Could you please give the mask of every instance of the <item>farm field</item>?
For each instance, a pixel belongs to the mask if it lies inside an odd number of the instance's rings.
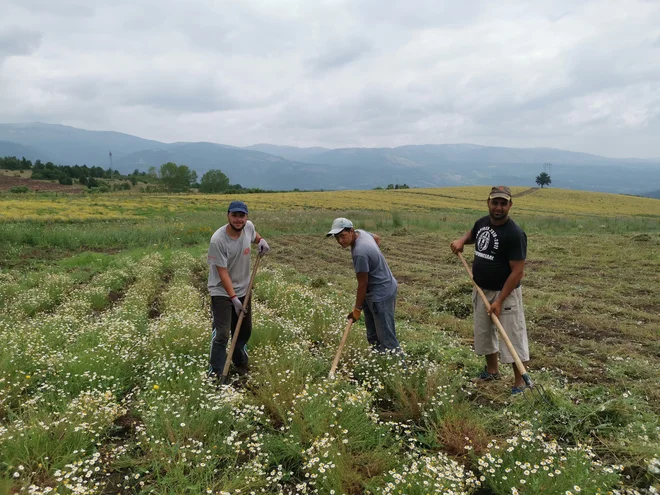
[[[58,196],[16,195],[1,198],[0,220],[18,221],[35,220],[73,221],[138,219],[158,215],[188,212],[214,212],[223,207],[227,199],[222,195],[152,195],[118,194],[88,195],[77,197],[62,194]],[[249,195],[253,211],[264,212],[317,210],[321,209],[333,211],[342,210],[342,205],[350,204],[354,211],[389,212],[393,210],[420,213],[470,210],[481,211],[482,199],[487,193],[488,187],[454,187],[441,189],[411,189],[389,190],[263,193]],[[657,218],[657,206],[647,198],[630,196],[626,197],[603,193],[589,193],[566,190],[530,189],[515,186],[511,192],[518,194],[533,191],[520,197],[516,207],[523,214],[555,217],[568,214],[607,217],[630,216],[645,218]],[[564,202],[561,210],[552,205],[557,201]]]
[[[272,247],[256,276],[250,377],[219,389],[205,380],[210,339],[210,316],[205,255],[211,233],[225,222],[225,207],[235,197],[194,195],[0,196],[0,493],[141,493],[498,494],[657,493],[660,488],[660,315],[660,200],[552,189],[516,190],[511,216],[526,229],[530,244],[523,286],[532,357],[529,374],[547,390],[549,405],[509,396],[510,368],[502,381],[478,386],[470,380],[484,364],[471,350],[471,283],[448,245],[485,212],[486,187],[461,188],[259,194],[245,195],[251,218]],[[362,322],[354,325],[334,382],[326,378],[353,301],[356,284],[349,253],[324,235],[336,215],[383,236],[382,249],[400,286],[397,308],[397,331],[406,355],[405,361],[369,352]]]

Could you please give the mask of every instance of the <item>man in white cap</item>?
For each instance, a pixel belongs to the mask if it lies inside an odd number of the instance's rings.
[[[348,314],[347,318],[357,322],[364,311],[367,340],[376,351],[383,352],[389,351],[400,353],[401,349],[396,334],[394,316],[398,284],[391,271],[379,247],[381,240],[380,236],[360,229],[355,230],[351,221],[345,218],[338,218],[333,221],[332,227],[326,236],[334,236],[338,243],[344,248],[350,247],[358,284],[354,309]]]
[[[259,235],[252,222],[248,220],[248,207],[243,201],[233,201],[229,206],[227,216],[228,223],[219,228],[212,236],[208,252],[209,275],[208,280],[208,287],[211,297],[211,306],[213,317],[213,327],[210,359],[209,376],[215,378],[221,376],[227,357],[226,347],[232,333],[236,326],[240,313],[245,312],[235,349],[231,358],[239,375],[245,375],[248,370],[248,357],[246,346],[252,332],[251,303],[244,307],[250,276],[251,243],[257,244],[259,255],[267,254],[270,249],[265,239]]]
[[[465,244],[475,244],[475,255],[472,272],[475,283],[482,289],[490,305],[490,314],[475,289],[473,293],[474,325],[474,350],[479,355],[485,355],[486,365],[477,378],[482,381],[496,380],[500,378],[498,363],[498,350],[502,363],[512,363],[514,374],[512,394],[517,394],[523,391],[524,382],[506,346],[499,346],[497,332],[490,317],[491,313],[498,317],[521,361],[526,365],[529,360],[528,342],[520,282],[523,277],[527,248],[527,238],[525,233],[508,215],[512,202],[511,190],[506,186],[495,186],[491,190],[487,200],[489,214],[477,220],[471,230],[467,231],[462,237],[452,242],[450,248],[454,254],[462,252]]]

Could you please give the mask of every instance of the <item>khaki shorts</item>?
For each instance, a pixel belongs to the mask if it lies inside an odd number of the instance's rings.
[[[500,352],[500,359],[502,363],[513,363],[514,360],[504,342],[500,348],[497,328],[492,321],[478,292],[474,288],[472,298],[474,313],[474,347],[477,355],[487,355]],[[499,319],[514,348],[522,362],[529,361],[529,353],[526,326],[522,301],[522,290],[520,286],[511,292],[502,305]],[[499,291],[483,290],[484,293],[490,304],[499,296]]]

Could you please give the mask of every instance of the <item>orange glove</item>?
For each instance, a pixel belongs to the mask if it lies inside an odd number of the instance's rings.
[[[352,320],[355,322],[359,320],[361,316],[362,310],[356,307],[354,307],[352,311],[349,314],[347,318]]]

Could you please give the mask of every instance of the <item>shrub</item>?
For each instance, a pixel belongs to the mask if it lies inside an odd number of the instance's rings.
[[[9,191],[12,193],[27,193],[30,189],[26,186],[12,186]]]

